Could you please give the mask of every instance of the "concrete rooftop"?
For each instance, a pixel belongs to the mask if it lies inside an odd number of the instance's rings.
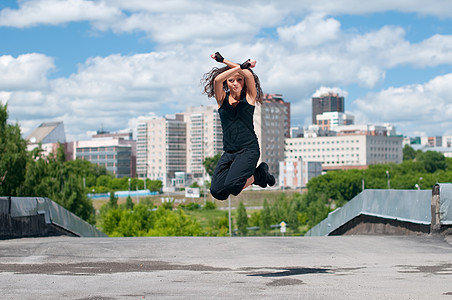
[[[181,299],[299,299],[452,299],[452,236],[422,236],[362,236],[296,237],[214,238],[200,237],[122,238],[81,238],[61,237],[0,240],[0,299]]]

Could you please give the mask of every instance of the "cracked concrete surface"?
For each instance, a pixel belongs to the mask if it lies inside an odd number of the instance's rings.
[[[452,299],[452,249],[450,237],[422,235],[418,236],[372,236],[221,238],[173,237],[147,238],[78,238],[60,237],[10,240],[0,241],[0,293],[3,299],[162,299],[198,299],[203,298],[228,299],[232,298],[269,299]]]

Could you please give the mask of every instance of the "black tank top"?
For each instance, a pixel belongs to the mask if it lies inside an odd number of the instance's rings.
[[[245,148],[249,149],[250,148],[259,149],[258,141],[254,131],[253,118],[255,107],[249,104],[243,96],[234,108],[229,102],[229,94],[228,92],[221,106],[218,110],[220,116],[223,133],[223,150],[227,152],[235,152]]]

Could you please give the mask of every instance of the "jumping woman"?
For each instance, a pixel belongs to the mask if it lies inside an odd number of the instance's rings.
[[[230,194],[236,196],[244,189],[253,184],[258,185],[264,188],[275,184],[275,177],[268,173],[268,166],[264,161],[256,168],[260,155],[259,144],[254,129],[253,118],[256,102],[262,103],[263,94],[258,77],[251,69],[255,67],[257,61],[249,59],[241,64],[234,63],[223,58],[220,53],[216,52],[210,56],[218,62],[226,65],[221,68],[214,68],[203,76],[204,93],[210,98],[215,97],[218,107],[223,133],[223,153],[214,171],[210,189],[212,196],[219,200],[226,200]]]

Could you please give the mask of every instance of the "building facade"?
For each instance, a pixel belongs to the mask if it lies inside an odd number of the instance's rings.
[[[316,116],[317,120],[317,125],[321,130],[325,131],[329,131],[338,126],[351,125],[354,123],[354,116],[347,114],[339,112],[326,112],[324,113]]]
[[[149,178],[153,180],[162,180],[164,189],[171,185],[171,179],[174,178],[176,172],[186,172],[186,124],[182,114],[164,116],[145,119],[141,119],[138,124],[137,131],[137,176],[140,178]]]
[[[30,144],[38,144],[65,143],[66,139],[64,127],[64,122],[47,122],[41,124],[26,138]]]
[[[194,180],[202,184],[203,179],[207,179],[208,175],[205,171],[203,164],[204,160],[208,157],[212,157],[219,153],[221,154],[223,150],[223,137],[220,118],[218,111],[218,107],[215,103],[211,105],[205,106],[189,107],[184,114],[184,121],[186,122],[187,130],[187,162],[186,169],[188,173],[192,174]]]
[[[289,160],[280,161],[279,184],[280,188],[301,188],[306,186],[309,180],[317,176],[321,175],[322,171],[322,166],[321,162],[315,161],[305,161],[299,157],[300,158]]]
[[[358,134],[345,134],[334,136],[295,138],[286,139],[285,158],[289,160],[301,158],[307,161],[317,161],[322,163],[323,170],[359,168],[365,168],[369,165],[390,162],[401,163],[403,159],[402,145],[403,140],[403,136],[370,135],[363,132]]]
[[[97,165],[106,167],[107,171],[114,175],[116,178],[129,177],[133,177],[134,170],[133,169],[133,146],[129,144],[125,143],[123,139],[116,139],[111,138],[107,139],[98,139],[86,141],[81,141],[71,142],[74,144],[73,148],[75,149],[74,154],[74,159],[80,159],[87,160]]]
[[[259,143],[261,155],[260,161],[266,162],[269,167],[269,172],[277,178],[279,173],[279,162],[284,160],[284,141],[286,133],[290,134],[290,124],[286,124],[290,120],[288,116],[289,112],[288,107],[280,98],[276,101],[266,99],[262,105],[258,104],[256,106],[254,114],[254,127]]]
[[[317,124],[317,115],[321,115],[325,112],[344,112],[344,97],[339,96],[337,93],[330,92],[317,97],[312,97],[312,124]]]

